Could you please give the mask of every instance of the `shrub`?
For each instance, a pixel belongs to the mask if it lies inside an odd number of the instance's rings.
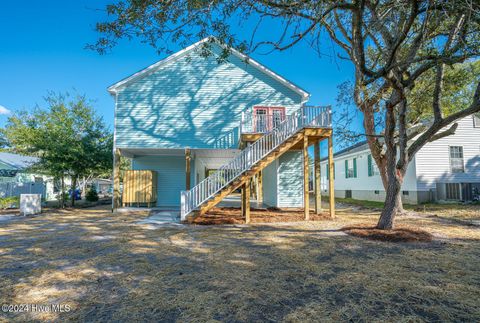
[[[69,201],[69,197],[70,198],[68,193],[66,192],[63,193],[64,202],[66,203]],[[56,196],[57,201],[58,199],[59,204],[61,204],[62,198],[62,194],[60,193],[59,192]]]
[[[93,186],[87,191],[86,196],[86,200],[90,202],[95,202],[99,200],[98,194],[95,187]]]
[[[11,208],[19,207],[19,197],[15,196],[10,196],[12,197],[8,197],[0,198],[0,209],[4,209]]]

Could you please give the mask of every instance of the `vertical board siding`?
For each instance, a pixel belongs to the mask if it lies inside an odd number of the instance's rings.
[[[263,177],[263,202],[269,206],[273,207],[277,207],[277,160],[275,160],[262,171]]]
[[[229,148],[238,146],[239,126],[242,111],[247,111],[255,105],[266,105],[285,106],[288,114],[301,106],[301,96],[287,87],[234,56],[230,57],[228,62],[219,64],[214,56],[203,58],[192,51],[191,55],[182,57],[160,68],[154,72],[130,84],[118,93],[115,120],[116,148],[178,148],[182,147],[199,148]]]
[[[150,170],[127,170],[124,174],[124,178],[122,200],[122,204],[129,203],[145,203],[149,204],[157,201],[157,172]]]
[[[431,189],[436,189],[436,182],[444,183],[448,182],[453,183],[480,183],[480,127],[474,127],[474,120],[472,115],[457,121],[458,127],[454,134],[426,144],[415,156],[417,173],[418,189],[422,191],[427,191]],[[450,169],[450,163],[449,146],[463,146],[464,167],[465,173],[452,173]]]
[[[132,168],[135,170],[153,170],[157,172],[157,206],[179,207],[180,203],[180,191],[185,190],[185,156],[144,156],[142,157],[135,157],[132,161]]]
[[[302,151],[289,151],[279,157],[278,164],[278,207],[303,207],[303,158]]]

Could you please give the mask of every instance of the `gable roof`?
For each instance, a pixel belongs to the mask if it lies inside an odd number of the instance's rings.
[[[211,40],[213,38],[216,45],[225,48],[225,46],[215,41],[214,37],[210,36],[205,38],[194,44],[153,64],[138,72],[108,87],[108,91],[112,94],[114,94],[120,89],[130,84],[135,81],[144,77],[154,72],[160,68],[186,55],[197,48],[204,43]],[[309,98],[310,94],[301,88],[275,72],[246,55],[233,48],[229,48],[232,54],[278,82],[300,95],[305,101]]]
[[[39,161],[39,158],[35,157],[27,156],[16,154],[4,152],[0,152],[0,163],[3,163],[15,169],[20,170],[26,169]]]
[[[346,148],[339,151],[334,154],[334,157],[338,157],[349,154],[359,152],[361,152],[369,148],[366,140],[363,141],[361,141],[351,146]]]
[[[333,158],[341,157],[345,155],[361,152],[362,152],[369,149],[368,144],[366,140],[364,140],[359,142],[341,150],[333,154]],[[321,158],[321,162],[328,160],[328,157],[325,157]]]

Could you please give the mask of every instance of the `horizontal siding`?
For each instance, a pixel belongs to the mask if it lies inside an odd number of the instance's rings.
[[[242,111],[246,111],[255,105],[265,105],[286,106],[288,114],[302,104],[300,95],[269,77],[250,65],[233,56],[225,63],[219,64],[213,56],[206,58],[193,54],[188,57],[183,57],[136,81],[121,91],[117,96],[115,127],[116,145],[120,148],[179,148],[183,147],[200,148],[226,148],[235,147],[238,142],[238,128]]]
[[[275,160],[262,171],[263,198],[263,202],[269,206],[273,207],[277,207],[277,161]]]
[[[141,157],[135,157],[132,161],[132,168],[135,170],[154,170],[158,173],[157,194],[158,192],[157,206],[179,207],[180,203],[180,191],[185,190],[185,158],[182,156],[145,156]]]
[[[380,175],[368,176],[368,156],[371,152],[368,150],[364,151],[361,151],[351,155],[334,158],[335,166],[335,177],[334,182],[335,190],[352,190],[365,191],[384,190],[383,184]],[[415,161],[412,161],[408,166],[403,185],[402,186],[402,190],[414,191],[417,190],[417,184],[415,174]],[[357,178],[345,178],[345,159],[350,161],[354,158],[356,158],[357,168]],[[328,180],[326,177],[327,162],[323,161],[321,164],[321,180],[322,190],[328,189]],[[372,163],[376,162],[372,158]]]
[[[303,207],[303,155],[301,151],[289,151],[280,156],[278,163],[278,207]]]
[[[416,159],[417,177],[419,190],[428,190],[436,188],[436,182],[446,182],[459,183],[463,182],[480,183],[480,127],[474,128],[473,117],[470,116],[458,121],[458,127],[454,135],[449,136],[427,144],[418,152],[415,158]],[[449,146],[463,146],[465,173],[452,173],[450,170]]]

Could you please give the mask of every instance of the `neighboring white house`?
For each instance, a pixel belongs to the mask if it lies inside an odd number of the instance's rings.
[[[28,169],[37,162],[39,158],[4,152],[0,152],[0,197],[14,196],[18,196],[23,193],[40,193],[44,199],[49,200],[54,199],[54,185],[52,177],[37,173]]]
[[[458,121],[458,128],[454,134],[426,144],[415,156],[409,165],[402,188],[402,197],[404,202],[413,204],[446,200],[469,201],[480,198],[480,116],[470,116]],[[384,201],[385,193],[377,167],[371,156],[367,143],[362,142],[334,154],[335,196],[342,198],[349,197],[361,200]],[[326,171],[327,163],[324,159],[321,164],[322,176],[322,191],[326,192],[328,175]]]

